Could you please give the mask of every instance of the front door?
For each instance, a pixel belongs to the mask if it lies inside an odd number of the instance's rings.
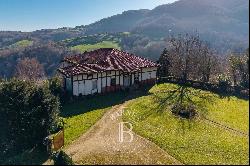
[[[126,87],[130,86],[131,80],[131,76],[129,75],[125,75],[124,78],[124,86]]]
[[[84,81],[79,81],[79,88],[78,92],[80,96],[80,94],[84,95],[84,88],[85,84],[84,86]]]
[[[139,84],[139,72],[136,72],[134,76],[134,82],[135,84]]]

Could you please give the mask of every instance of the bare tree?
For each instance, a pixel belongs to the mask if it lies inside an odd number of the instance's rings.
[[[16,66],[15,77],[20,78],[18,79],[31,80],[37,80],[42,78],[46,75],[45,74],[44,70],[43,65],[41,65],[35,58],[29,59],[30,58],[26,58],[24,59],[19,61],[17,65]]]
[[[230,73],[232,77],[234,85],[241,85],[245,87],[248,87],[249,85],[249,55],[248,50],[243,54],[231,54],[229,57]]]
[[[183,36],[181,34],[177,37],[173,37],[169,42],[169,48],[164,50],[158,62],[161,64],[161,72],[168,72],[168,75],[172,75],[181,78],[184,82],[188,79],[196,80],[200,80],[204,82],[208,82],[213,71],[216,65],[216,57],[213,51],[209,48],[208,44],[200,40],[199,35],[191,35],[187,34]]]
[[[197,67],[196,66],[195,74],[198,78],[197,79],[205,83],[208,82],[210,82],[211,74],[216,75],[218,71],[217,69],[219,68],[218,63],[218,59],[214,51],[210,48],[209,48],[208,44],[201,41],[198,44],[198,50],[196,54],[195,62]]]

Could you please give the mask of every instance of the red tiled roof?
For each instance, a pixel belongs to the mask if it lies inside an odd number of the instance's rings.
[[[115,70],[119,70],[125,72],[131,72],[140,70],[140,68],[158,67],[156,66],[159,66],[155,63],[147,59],[139,57],[129,53],[115,49],[109,48],[103,48],[93,51],[89,52],[64,58],[63,62],[67,62],[71,64],[70,65],[66,67],[57,69],[63,74],[69,76],[87,73],[95,73],[99,72]]]

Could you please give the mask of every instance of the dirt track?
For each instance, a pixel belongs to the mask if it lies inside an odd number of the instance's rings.
[[[122,117],[117,114],[125,108],[125,103],[114,107],[105,114],[88,132],[84,134],[70,145],[65,148],[67,154],[72,157],[73,161],[77,164],[181,164],[181,163],[169,155],[155,144],[133,133],[133,137],[134,137],[132,142],[119,142],[119,123],[122,122]],[[130,134],[124,134],[124,141],[128,141],[130,138]]]

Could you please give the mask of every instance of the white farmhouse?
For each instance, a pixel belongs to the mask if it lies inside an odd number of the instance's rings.
[[[63,59],[61,66],[58,70],[64,77],[64,85],[67,91],[71,91],[74,96],[85,95],[89,95],[99,93],[104,93],[118,90],[138,84],[155,83],[156,79],[156,74],[158,65],[151,61],[120,50],[109,48],[106,48],[88,52],[78,55],[67,57]]]

